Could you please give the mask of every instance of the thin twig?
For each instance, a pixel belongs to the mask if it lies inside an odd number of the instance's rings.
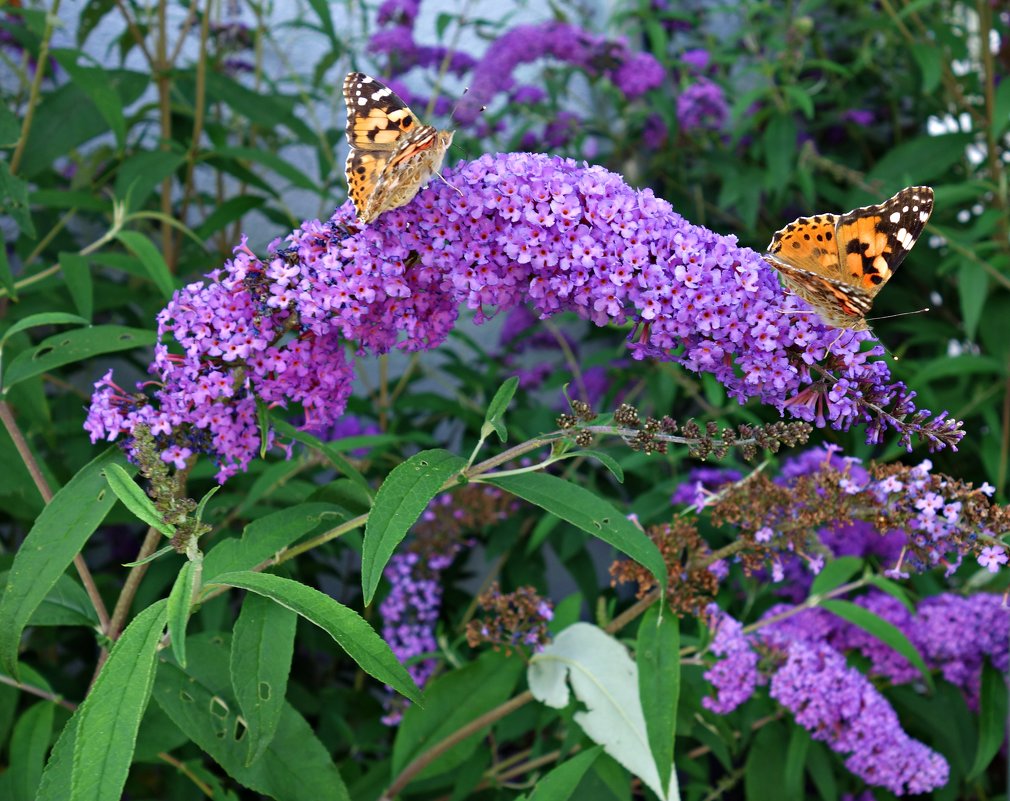
[[[26,110],[19,137],[9,164],[9,171],[11,175],[16,175],[25,150],[33,121],[41,86],[49,56],[49,47],[53,31],[53,21],[57,18],[61,0],[54,0],[52,8],[46,16],[46,20],[36,65],[35,73],[31,86]]]

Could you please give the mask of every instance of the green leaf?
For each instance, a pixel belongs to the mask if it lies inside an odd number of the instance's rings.
[[[417,706],[408,707],[398,728],[393,746],[392,773],[397,775],[418,756],[464,726],[507,700],[513,691],[523,671],[523,660],[517,656],[509,658],[498,652],[488,651],[473,662],[443,675],[426,687],[424,708]],[[442,754],[418,774],[418,778],[426,778],[454,769],[467,760],[487,734],[489,726],[477,731]]]
[[[989,278],[983,269],[975,264],[968,262],[961,266],[958,272],[958,279],[959,295],[962,317],[966,336],[971,340],[975,339],[982,314],[989,292]]]
[[[783,801],[804,801],[804,770],[806,763],[806,757],[812,740],[806,730],[798,725],[791,730],[789,743],[785,761],[783,789]]]
[[[81,11],[77,26],[76,39],[78,46],[83,45],[89,35],[107,14],[114,10],[116,0],[88,0]]]
[[[680,644],[678,619],[661,600],[647,610],[640,623],[636,647],[635,661],[638,667],[638,691],[644,714],[650,750],[659,773],[660,787],[669,787],[673,768],[676,719],[680,690]]]
[[[933,686],[932,675],[915,646],[908,639],[903,632],[891,623],[879,617],[865,608],[849,601],[835,599],[823,601],[820,606],[846,621],[862,629],[903,656],[921,672],[926,683],[932,690]]]
[[[66,324],[79,325],[88,325],[88,321],[82,317],[64,312],[45,312],[30,315],[18,321],[5,331],[0,339],[0,348],[14,335],[30,328],[41,326]]]
[[[3,385],[6,390],[25,380],[62,366],[87,359],[97,355],[153,345],[157,338],[156,333],[152,331],[115,325],[102,325],[67,332],[51,336],[36,346],[20,353],[8,366],[3,378]]]
[[[292,611],[260,595],[248,593],[243,602],[240,614],[235,624],[231,647],[230,664],[231,684],[245,723],[248,752],[244,764],[248,767],[262,756],[272,741],[283,712],[288,678],[291,666],[297,617]]]
[[[600,462],[615,478],[619,483],[623,483],[624,479],[624,471],[620,464],[611,456],[604,452],[590,449],[588,450],[578,450],[566,455],[568,458],[577,457],[588,457]]]
[[[997,139],[1005,132],[1010,123],[1010,84],[1001,80],[995,91],[993,113],[992,115],[991,126],[993,137]]]
[[[935,136],[925,135],[906,141],[890,149],[874,166],[867,175],[867,181],[880,180],[891,186],[906,185],[912,183],[924,184],[941,177],[954,165],[963,162],[965,148],[972,143],[974,134],[954,133]]]
[[[936,90],[940,83],[943,69],[945,65],[943,54],[943,49],[931,43],[922,42],[910,46],[911,52],[920,70],[922,78],[921,85],[922,96],[929,96]]]
[[[138,519],[169,537],[175,533],[175,527],[165,522],[149,496],[134,481],[131,474],[118,464],[112,464],[105,470],[105,476],[110,487],[119,499]]]
[[[365,605],[371,603],[381,578],[383,570],[391,555],[432,499],[452,476],[460,472],[466,465],[465,459],[441,449],[420,451],[392,470],[378,490],[366,526],[362,554],[362,585]]]
[[[166,300],[171,298],[175,290],[175,284],[166,262],[157,247],[144,235],[134,231],[120,231],[116,236],[140,261],[148,274],[159,289]]]
[[[258,761],[248,767],[245,763],[249,748],[244,740],[246,735],[230,686],[227,636],[214,633],[194,634],[189,642],[190,664],[187,672],[167,661],[160,664],[153,697],[177,727],[238,782],[256,792],[279,801],[348,801],[350,797],[328,752],[303,717],[285,702],[273,741]]]
[[[10,675],[17,677],[17,656],[20,637],[24,626],[116,501],[116,496],[109,491],[103,472],[111,463],[125,463],[119,448],[111,447],[83,468],[58,492],[40,514],[15,556],[0,605],[0,667]]]
[[[199,563],[188,559],[179,571],[167,601],[167,623],[173,654],[180,665],[186,668],[186,630],[196,589],[196,583],[200,576]]]
[[[987,661],[983,666],[981,681],[978,722],[979,728],[978,744],[973,764],[966,778],[969,782],[981,776],[998,752],[1006,736],[1007,706],[1007,688],[1004,676]]]
[[[371,497],[371,488],[364,476],[344,457],[333,447],[314,436],[296,428],[289,423],[275,416],[271,419],[272,425],[278,436],[287,437],[317,450],[329,459],[334,466],[344,475],[357,484]]]
[[[35,610],[26,625],[33,626],[71,626],[98,627],[99,621],[91,601],[83,587],[68,575],[64,573]],[[9,572],[5,571],[0,576],[0,593],[6,585]]]
[[[58,259],[61,268],[61,272],[75,306],[83,318],[90,321],[93,314],[93,281],[87,260],[77,254],[64,251],[59,253]]]
[[[486,426],[492,427],[496,432],[501,442],[507,441],[507,430],[502,419],[519,385],[519,379],[516,375],[506,380],[498,389],[487,409],[484,422]]]
[[[784,773],[785,761],[783,757],[787,747],[784,734],[784,727],[778,724],[769,724],[757,730],[748,753],[743,771],[744,777],[744,798],[748,801],[771,801],[779,798],[784,782]]]
[[[175,547],[171,544],[165,546],[148,556],[141,559],[126,563],[122,566],[130,568],[150,563],[170,553],[175,552]]]
[[[186,161],[185,154],[177,151],[156,149],[139,151],[128,156],[117,170],[114,192],[116,199],[127,203],[128,209],[133,210],[142,208],[150,195],[165,179],[173,175]]]
[[[10,109],[5,106],[0,106],[0,147],[14,147],[20,136],[21,128],[20,120]]]
[[[214,154],[219,157],[231,157],[241,160],[248,160],[266,167],[286,179],[294,186],[315,193],[319,193],[319,182],[311,178],[293,166],[291,162],[265,149],[238,147],[217,147]]]
[[[534,504],[611,545],[651,571],[665,592],[667,584],[667,572],[664,560],[656,545],[623,514],[606,501],[583,487],[545,473],[524,473],[510,476],[487,477],[482,480]]]
[[[266,515],[248,524],[245,528],[241,539],[232,538],[217,543],[204,558],[203,574],[205,583],[221,573],[237,571],[251,570],[317,527],[322,521],[332,519],[334,523],[344,518],[340,508],[328,503],[305,503]]]
[[[797,130],[795,121],[791,115],[780,114],[773,117],[766,126],[763,138],[764,150],[768,168],[766,182],[768,186],[781,187],[788,187],[796,160]]]
[[[32,222],[28,200],[28,185],[26,181],[18,177],[12,176],[6,161],[0,161],[0,215],[7,214],[15,221],[21,233],[30,239],[36,239],[36,233]]]
[[[13,275],[10,266],[7,254],[6,242],[2,231],[0,231],[0,285],[7,290],[9,296],[16,301],[18,296]]]
[[[320,26],[334,47],[339,47],[342,41],[337,37],[331,14],[331,8],[329,3],[324,0],[308,0],[311,7],[319,18]]]
[[[137,615],[119,638],[88,695],[75,714],[78,722],[73,752],[73,766],[71,776],[71,801],[100,801],[120,797],[131,763],[140,722],[151,695],[156,669],[157,647],[164,630],[167,600],[160,600]]]
[[[568,801],[579,784],[585,773],[593,764],[602,751],[601,747],[597,746],[589,749],[561,763],[536,782],[533,791],[529,797],[529,801]]]
[[[11,801],[30,801],[34,799],[40,782],[52,733],[55,704],[49,701],[41,701],[33,705],[23,712],[14,728],[10,743],[9,764],[9,780],[12,793]]]
[[[126,135],[126,122],[120,97],[107,80],[105,71],[100,68],[80,66],[77,61],[80,51],[65,49],[54,49],[49,52],[68,74],[70,78],[90,99],[108,125],[115,137],[118,149],[122,150],[125,145]]]
[[[814,579],[809,592],[810,596],[822,595],[831,591],[844,584],[861,570],[864,561],[859,557],[847,556],[828,561]]]
[[[261,207],[266,202],[263,197],[247,194],[241,196],[230,198],[220,203],[216,203],[213,209],[194,230],[194,234],[202,241],[206,240],[229,224],[238,220],[248,212]]]
[[[388,646],[358,614],[319,591],[293,580],[274,575],[249,572],[234,572],[216,576],[213,583],[242,588],[268,597],[326,631],[364,671],[417,703],[421,695],[413,680]]]

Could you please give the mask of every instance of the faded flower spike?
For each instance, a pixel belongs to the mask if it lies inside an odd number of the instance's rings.
[[[476,322],[525,302],[543,317],[570,310],[598,325],[644,322],[645,335],[630,346],[634,355],[677,361],[692,371],[712,373],[740,403],[755,398],[794,418],[842,430],[866,424],[868,440],[880,441],[889,428],[910,448],[913,435],[934,449],[955,445],[963,435],[959,422],[914,407],[914,392],[891,378],[887,364],[869,359],[880,350],[860,351],[866,333],[835,331],[810,314],[782,314],[801,307],[802,301],[783,294],[774,273],[754,251],[739,247],[734,239],[691,224],[649,190],[634,190],[615,173],[562,158],[505,152],[458,166],[404,207],[390,211],[368,226],[360,227],[348,202],[326,222],[308,221],[288,237],[285,250],[261,260],[243,242],[222,268],[178,291],[159,317],[160,342],[151,368],[153,397],[145,400],[117,388],[109,374],[97,383],[86,427],[93,439],[129,440],[137,423],[149,424],[166,460],[181,465],[201,451],[217,460],[221,482],[248,464],[261,447],[256,402],[274,407],[300,402],[312,427],[328,426],[343,413],[354,375],[345,344],[355,343],[360,354],[437,348],[455,324],[461,302],[475,311]]]

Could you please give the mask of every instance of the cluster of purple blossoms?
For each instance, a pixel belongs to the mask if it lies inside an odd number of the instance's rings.
[[[360,354],[436,348],[448,335],[464,302],[478,321],[526,302],[542,317],[570,310],[597,325],[639,323],[642,333],[630,346],[634,356],[675,360],[693,371],[712,373],[740,403],[754,397],[794,417],[843,430],[867,423],[870,441],[879,441],[888,427],[897,431],[907,446],[914,434],[934,448],[955,444],[963,434],[957,422],[913,408],[914,393],[890,379],[887,365],[859,347],[869,333],[838,333],[810,314],[782,314],[783,310],[803,310],[803,301],[784,293],[773,270],[753,251],[737,246],[735,239],[689,223],[649,190],[634,190],[613,172],[560,158],[507,152],[459,165],[404,207],[383,214],[375,223],[361,228],[347,202],[327,222],[307,221],[287,238],[287,246],[261,261],[242,243],[222,269],[178,291],[160,316],[153,399],[119,390],[108,374],[97,385],[86,426],[93,440],[129,438],[134,426],[145,423],[164,444],[163,458],[181,465],[196,451],[214,455],[222,481],[249,463],[261,445],[255,405],[302,407],[306,426],[328,426],[342,414],[352,383],[352,365],[344,350],[352,343]]]
[[[686,133],[709,130],[718,131],[724,127],[728,119],[729,109],[723,89],[716,83],[703,77],[697,79],[681,91],[676,100],[676,110],[678,122],[681,130]]]
[[[886,788],[897,794],[928,792],[946,784],[949,768],[943,757],[904,733],[895,710],[865,675],[846,663],[845,652],[857,650],[870,660],[870,674],[897,684],[915,681],[921,675],[899,654],[861,629],[820,609],[804,610],[745,635],[739,623],[712,606],[709,610],[716,622],[712,651],[722,658],[704,675],[716,689],[716,697],[703,700],[707,709],[725,715],[750,698],[758,686],[769,683],[769,695],[792,713],[797,722],[838,753],[847,755],[845,767],[871,785]],[[1006,670],[1010,656],[1010,617],[998,596],[982,594],[964,598],[946,593],[923,600],[914,614],[891,596],[875,592],[857,601],[899,627],[920,650],[927,665],[960,687],[977,708],[977,690],[984,659],[989,659],[998,670]],[[765,614],[766,619],[788,611],[790,607],[774,607]],[[967,628],[985,633],[979,638],[967,638],[962,635]]]
[[[663,84],[666,79],[665,68],[649,54],[632,51],[625,42],[606,39],[569,23],[548,22],[517,26],[496,39],[473,69],[469,91],[460,104],[456,117],[462,125],[472,124],[480,112],[498,93],[516,90],[513,74],[519,65],[549,57],[584,70],[592,76],[604,75],[631,100]]]

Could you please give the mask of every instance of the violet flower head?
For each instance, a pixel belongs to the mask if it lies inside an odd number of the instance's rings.
[[[741,624],[712,604],[707,611],[714,619],[715,635],[710,647],[711,651],[722,658],[704,673],[704,678],[713,684],[717,694],[715,698],[705,697],[702,702],[704,707],[718,714],[728,714],[750,698],[756,689],[759,679],[757,668],[758,656],[743,633]]]
[[[719,85],[705,78],[698,78],[678,95],[676,107],[678,121],[682,130],[688,133],[706,130],[722,130],[728,118],[729,108],[723,90]]]
[[[355,343],[359,354],[435,348],[446,339],[464,302],[478,322],[525,302],[542,318],[570,310],[597,325],[643,323],[642,336],[630,346],[633,356],[676,360],[692,371],[711,373],[740,403],[754,397],[791,416],[840,430],[867,423],[873,442],[894,428],[907,446],[915,435],[937,448],[955,444],[963,433],[953,421],[916,411],[905,385],[891,382],[886,362],[873,362],[859,346],[868,332],[838,334],[809,315],[783,315],[781,310],[801,308],[802,301],[784,294],[773,271],[754,251],[737,246],[735,239],[689,223],[649,190],[634,190],[615,173],[562,158],[507,152],[459,165],[404,207],[387,212],[371,225],[361,228],[348,202],[326,222],[307,221],[287,238],[287,247],[262,261],[243,242],[223,268],[178,291],[158,317],[160,343],[153,363],[154,398],[139,397],[116,389],[110,376],[99,383],[86,426],[93,440],[128,438],[135,424],[146,423],[165,448],[175,444],[210,454],[220,463],[220,481],[247,465],[260,448],[256,401],[279,408],[295,402],[304,407],[307,425],[328,426],[342,414],[354,375],[345,345]],[[812,370],[834,346],[826,365]]]

